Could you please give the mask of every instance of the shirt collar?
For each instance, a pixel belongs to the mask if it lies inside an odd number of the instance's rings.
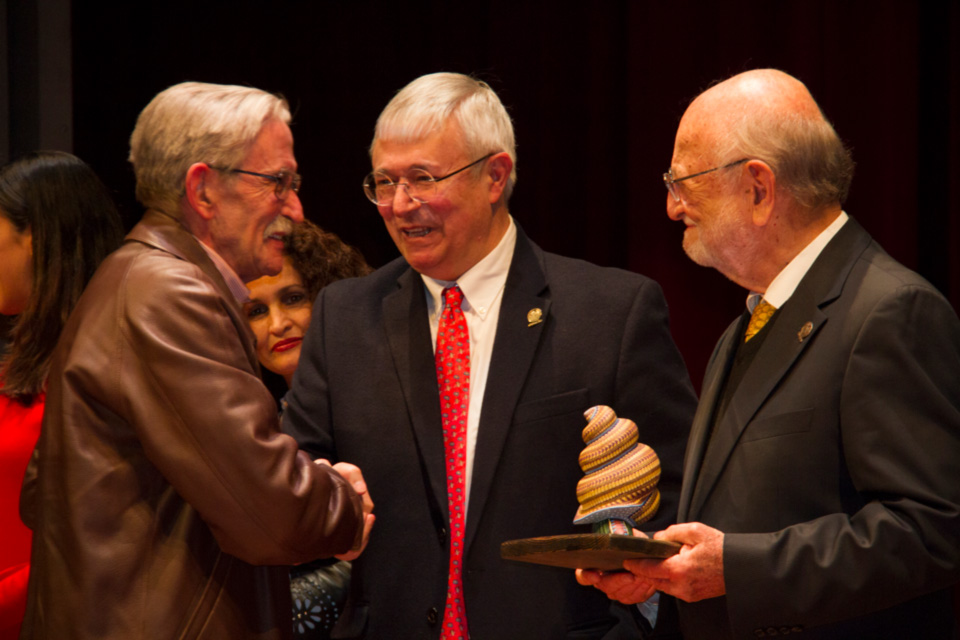
[[[421,274],[425,286],[427,297],[428,313],[431,318],[443,309],[442,290],[455,284],[459,286],[464,296],[464,300],[461,308],[465,311],[473,311],[483,320],[504,288],[516,244],[517,232],[512,216],[509,219],[509,225],[502,239],[494,249],[455,281],[442,281]]]
[[[223,278],[228,288],[238,302],[242,305],[249,300],[249,291],[244,283],[236,273],[218,253],[197,238],[198,242],[210,258]]]
[[[840,215],[796,256],[787,265],[771,282],[764,294],[752,292],[747,296],[747,308],[751,313],[761,297],[776,308],[780,308],[787,302],[822,251],[848,220],[849,216],[845,212],[841,211]]]

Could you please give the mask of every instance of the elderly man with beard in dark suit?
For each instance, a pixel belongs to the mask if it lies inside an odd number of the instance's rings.
[[[680,122],[670,171],[666,175],[668,215],[686,225],[683,247],[696,263],[716,269],[751,292],[744,312],[721,338],[709,364],[686,454],[678,523],[655,536],[684,544],[680,554],[664,561],[626,561],[627,574],[581,573],[579,578],[627,604],[643,600],[656,589],[678,598],[680,622],[685,640],[724,640],[797,634],[807,639],[949,639],[955,637],[949,587],[960,579],[960,324],[950,304],[930,284],[892,259],[842,207],[854,172],[849,154],[801,81],[777,70],[753,70],[716,85],[694,100]]]

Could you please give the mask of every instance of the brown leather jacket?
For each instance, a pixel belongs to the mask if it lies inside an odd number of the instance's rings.
[[[287,638],[291,633],[288,568],[283,566],[345,551],[359,540],[362,513],[359,498],[339,475],[313,463],[291,438],[280,433],[274,400],[261,383],[253,341],[238,304],[200,245],[176,220],[150,211],[93,278],[63,333],[51,371],[44,424],[36,455],[36,478],[25,487],[20,510],[35,532],[28,606],[22,638]]]

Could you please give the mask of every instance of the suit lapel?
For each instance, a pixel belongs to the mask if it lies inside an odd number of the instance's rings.
[[[516,246],[504,290],[482,408],[473,466],[464,549],[468,552],[483,513],[518,401],[526,380],[545,326],[550,322],[550,301],[545,295],[547,285],[539,251],[518,227]],[[527,312],[535,308],[541,309],[543,322],[528,327]]]
[[[412,269],[408,269],[398,280],[399,289],[383,299],[384,328],[396,371],[405,399],[427,486],[428,497],[433,501],[430,508],[441,517],[441,523],[448,521],[445,458],[441,423],[439,394],[423,283],[421,277]]]
[[[721,473],[740,436],[757,411],[803,351],[815,341],[815,335],[827,319],[814,305],[802,304],[792,298],[778,313],[782,314],[772,328],[750,367],[746,372],[713,433],[712,440],[702,461],[700,473],[691,502],[690,515],[698,513]],[[802,342],[797,338],[798,331],[808,321],[812,322],[814,329]],[[737,341],[743,340],[742,333],[732,337]]]
[[[795,292],[779,312],[779,316],[729,402],[726,412],[714,430],[713,441],[708,449],[705,441],[723,385],[719,384],[704,416],[698,407],[695,423],[699,428],[697,433],[704,441],[698,442],[702,464],[696,465],[700,469],[698,478],[690,478],[693,482],[692,488],[687,486],[687,476],[696,473],[685,464],[684,490],[692,493],[688,510],[681,496],[681,507],[687,519],[696,519],[744,431],[757,412],[798,359],[816,340],[817,335],[830,318],[824,310],[841,292],[851,268],[870,241],[870,236],[851,218],[825,248],[800,283]],[[722,380],[726,379],[729,369],[729,361],[722,371]],[[739,331],[729,342],[742,339]],[[808,330],[803,329],[807,322],[811,325]],[[702,425],[698,422],[701,418],[706,422]]]
[[[705,374],[701,395],[693,421],[684,460],[682,486],[678,509],[678,523],[687,521],[692,495],[698,479],[702,461],[708,441],[714,414],[719,403],[724,384],[731,367],[737,346],[737,337],[743,334],[749,316],[745,313],[729,327],[719,342]]]

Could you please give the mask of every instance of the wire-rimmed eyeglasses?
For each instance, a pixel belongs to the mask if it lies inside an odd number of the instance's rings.
[[[672,168],[662,175],[665,186],[676,202],[680,202],[681,198],[679,193],[675,185],[679,182],[720,170],[732,167],[741,164],[750,160],[750,158],[742,158],[742,159],[717,167],[678,178],[674,178]]]
[[[469,164],[441,177],[435,177],[425,170],[421,169],[413,169],[405,176],[406,182],[393,181],[389,175],[382,171],[372,172],[366,176],[363,182],[363,189],[366,196],[373,204],[381,206],[390,204],[394,198],[398,187],[405,187],[408,197],[421,204],[425,204],[436,195],[438,183],[462,172],[492,157],[496,152],[488,154]]]
[[[267,174],[240,169],[231,169],[210,165],[210,167],[218,171],[228,172],[253,176],[272,181],[275,183],[275,193],[278,199],[283,200],[291,189],[295,193],[299,193],[302,181],[302,177],[298,174],[284,169],[280,170],[277,174]]]

